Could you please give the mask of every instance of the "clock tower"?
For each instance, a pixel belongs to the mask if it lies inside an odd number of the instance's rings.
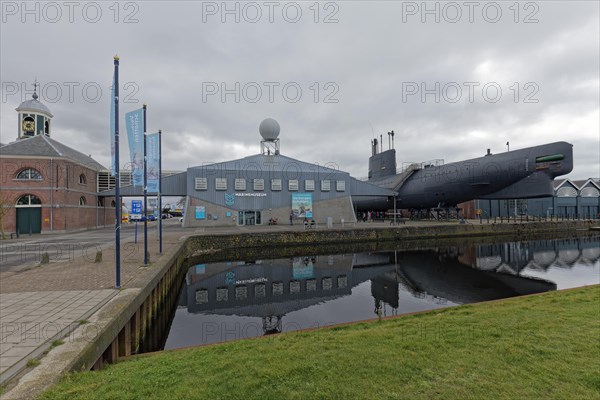
[[[36,80],[34,84],[34,92],[31,99],[23,102],[15,109],[18,113],[18,139],[22,139],[39,135],[43,135],[50,136],[51,128],[51,120],[53,116],[49,109],[38,100],[37,89],[38,84]]]

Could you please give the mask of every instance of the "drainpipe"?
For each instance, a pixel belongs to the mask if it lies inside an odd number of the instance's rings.
[[[54,208],[53,201],[53,194],[54,188],[53,181],[54,177],[53,170],[53,158],[51,158],[50,161],[50,175],[51,173],[50,180],[50,231],[53,232],[53,206]]]

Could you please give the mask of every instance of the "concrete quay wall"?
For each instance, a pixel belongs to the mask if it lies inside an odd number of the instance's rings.
[[[589,230],[594,223],[590,221],[562,221],[555,222],[508,223],[502,224],[462,224],[403,226],[388,227],[374,223],[372,228],[334,229],[319,228],[302,231],[265,232],[260,234],[252,234],[246,233],[214,235],[207,234],[190,237],[186,244],[191,254],[198,251],[222,250],[255,247],[289,246],[323,244],[374,242],[381,241],[414,240],[463,237],[512,236],[521,239],[543,234],[575,232],[579,230]]]

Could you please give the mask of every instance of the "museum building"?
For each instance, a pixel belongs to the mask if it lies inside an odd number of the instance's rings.
[[[186,196],[186,204],[183,224],[187,227],[253,225],[303,223],[305,219],[321,225],[355,222],[355,202],[378,198],[394,197],[394,192],[351,177],[349,173],[323,165],[309,163],[281,155],[279,137],[280,127],[276,120],[268,118],[261,123],[259,129],[261,136],[261,153],[244,158],[188,168],[185,172],[161,178],[161,196]],[[121,196],[140,196],[141,188],[121,187]],[[115,192],[111,190],[103,193],[112,196]]]

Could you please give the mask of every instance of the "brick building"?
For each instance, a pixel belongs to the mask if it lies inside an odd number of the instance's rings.
[[[114,224],[115,211],[113,198],[103,198],[98,196],[98,173],[107,169],[90,157],[51,138],[51,128],[50,121],[53,116],[48,108],[37,100],[35,91],[32,99],[21,103],[17,109],[19,121],[18,136],[17,140],[11,143],[0,145],[0,204],[3,209],[2,226],[4,233],[15,232],[22,234],[72,231],[104,227]]]

